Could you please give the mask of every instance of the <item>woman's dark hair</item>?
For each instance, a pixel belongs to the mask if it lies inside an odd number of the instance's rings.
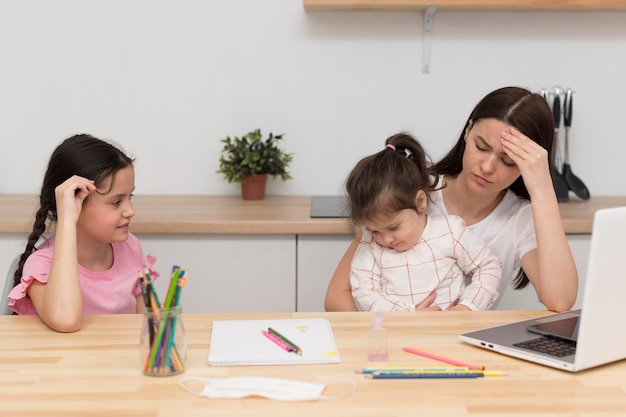
[[[417,140],[407,133],[401,132],[390,137],[385,141],[386,147],[377,153],[366,157],[360,160],[353,169],[346,180],[346,189],[348,196],[349,212],[353,223],[358,224],[381,213],[392,214],[405,209],[417,210],[416,203],[416,195],[419,190],[424,190],[427,195],[433,190],[437,181],[436,177],[430,175],[426,153]]]
[[[35,251],[37,243],[46,230],[46,221],[56,222],[57,218],[57,210],[55,192],[55,188],[72,176],[77,175],[94,181],[97,188],[101,185],[105,179],[111,176],[111,188],[113,185],[116,174],[119,170],[133,165],[133,159],[126,155],[122,150],[110,143],[87,134],[79,134],[66,139],[52,152],[44,178],[40,196],[40,206],[35,215],[35,220],[24,251],[19,260],[18,266],[14,274],[14,285],[19,284],[26,259]],[[108,193],[110,189],[103,193]]]
[[[494,119],[516,128],[548,151],[548,161],[553,161],[554,119],[549,106],[545,99],[540,95],[518,87],[505,87],[495,90],[487,95],[479,102],[471,113],[465,125],[455,146],[438,162],[433,165],[432,169],[436,175],[447,175],[455,178],[463,169],[463,156],[466,147],[465,136],[466,131],[470,124],[488,118]],[[521,198],[530,199],[528,191],[520,175],[508,188]],[[530,282],[522,268],[513,281],[514,289],[522,289]]]
[[[548,160],[552,161],[554,134],[554,120],[549,106],[545,99],[540,95],[518,87],[504,87],[488,94],[478,103],[470,115],[455,146],[438,162],[431,167],[437,175],[447,175],[455,177],[462,171],[463,167],[462,161],[466,146],[465,133],[470,124],[488,118],[494,119],[516,128],[548,151]],[[529,194],[521,176],[508,188],[520,197],[530,199]]]

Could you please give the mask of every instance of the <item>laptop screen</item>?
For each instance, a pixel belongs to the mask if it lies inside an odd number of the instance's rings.
[[[547,322],[537,323],[527,326],[527,331],[547,336],[549,336],[576,342],[577,341],[579,322],[580,317],[576,316]]]

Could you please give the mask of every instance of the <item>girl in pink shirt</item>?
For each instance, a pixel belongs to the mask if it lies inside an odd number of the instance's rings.
[[[135,213],[131,200],[135,185],[135,176],[132,159],[113,144],[82,133],[66,139],[52,153],[44,179],[40,196],[40,207],[36,213],[34,225],[14,276],[15,286],[9,295],[9,308],[19,314],[36,314],[52,329],[61,332],[71,332],[80,330],[83,314],[128,313],[142,312],[144,305],[137,277],[138,269],[145,267],[151,268],[155,258],[145,257],[138,239],[130,234],[130,225]],[[53,232],[46,234],[53,224]],[[159,276],[155,271],[151,271],[154,277]]]

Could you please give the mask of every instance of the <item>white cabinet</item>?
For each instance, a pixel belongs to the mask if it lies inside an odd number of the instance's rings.
[[[298,282],[297,301],[298,311],[323,311],[323,304],[327,285],[338,263],[351,241],[351,235],[304,236],[300,235],[298,239]],[[539,302],[533,287],[530,285],[523,290],[506,289],[497,309],[504,310],[544,310],[545,306]],[[579,284],[578,297],[574,308],[580,308],[589,252],[591,235],[568,235],[568,240],[577,266],[579,277]]]
[[[182,293],[181,304],[185,313],[215,312],[293,312],[296,308],[296,235],[191,235],[187,234],[175,235],[138,235],[146,254],[154,254],[158,259],[156,266],[161,275],[156,285],[160,295],[165,296],[172,266],[178,265],[189,271],[186,285]]]
[[[297,270],[297,311],[324,311],[324,300],[328,283],[333,274],[338,263],[352,240],[352,235],[298,235]]]
[[[323,311],[326,289],[338,263],[351,241],[351,235],[281,235],[259,234],[242,235],[238,234],[137,234],[146,254],[155,255],[158,259],[156,266],[161,275],[156,284],[160,296],[165,296],[172,266],[179,265],[190,272],[181,300],[185,313],[216,312],[262,312]],[[579,272],[579,293],[575,309],[580,307],[589,251],[591,234],[567,235]],[[15,255],[23,250],[26,236],[19,234],[1,234],[0,239],[0,282],[4,282],[8,266]],[[506,291],[498,309],[544,309],[537,299],[534,289],[530,287],[521,291]]]
[[[9,266],[15,257],[23,252],[25,248],[27,236],[23,234],[14,234],[4,233],[0,235],[0,288],[4,288],[5,280],[7,278],[12,279],[12,277],[7,277]]]

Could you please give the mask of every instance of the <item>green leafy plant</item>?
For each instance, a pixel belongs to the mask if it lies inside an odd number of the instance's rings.
[[[244,178],[248,175],[268,174],[274,177],[280,176],[283,181],[291,179],[288,168],[293,159],[293,154],[287,153],[279,148],[278,141],[283,139],[284,134],[274,135],[270,132],[268,138],[264,139],[259,128],[240,137],[230,136],[220,140],[224,145],[219,160],[219,168],[217,172],[223,174],[225,179],[230,183],[236,183],[238,187],[244,182]]]

